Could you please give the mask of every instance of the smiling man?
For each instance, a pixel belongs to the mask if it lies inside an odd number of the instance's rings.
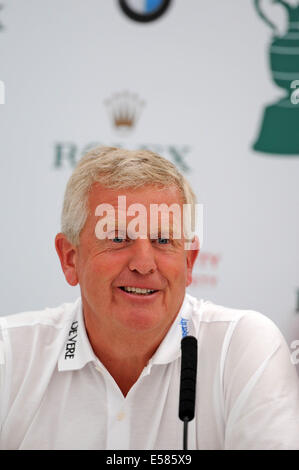
[[[271,320],[258,312],[227,308],[194,298],[185,292],[192,281],[192,270],[199,250],[198,241],[188,224],[193,217],[184,217],[184,207],[189,207],[192,214],[196,205],[195,196],[187,181],[170,162],[156,154],[146,151],[129,151],[112,148],[97,148],[88,153],[77,165],[67,185],[63,207],[61,232],[56,235],[55,244],[66,280],[71,286],[80,285],[81,296],[74,302],[36,312],[28,312],[0,318],[1,422],[0,448],[9,449],[182,449],[183,426],[178,417],[181,356],[181,339],[187,331],[198,339],[198,366],[195,417],[189,424],[189,449],[299,449],[299,398],[298,379],[284,338]]]
[[[63,232],[56,236],[56,246],[67,281],[72,285],[80,284],[85,323],[87,332],[94,351],[103,364],[108,369],[125,396],[136,381],[166,334],[178,313],[183,302],[186,286],[190,284],[192,279],[192,269],[198,250],[185,250],[183,238],[161,238],[161,218],[155,239],[147,232],[135,239],[131,236],[126,227],[118,227],[111,236],[100,239],[96,236],[96,227],[98,223],[97,210],[99,202],[104,205],[110,204],[114,208],[115,220],[119,220],[119,195],[126,198],[127,207],[137,203],[145,209],[147,227],[150,232],[151,206],[165,204],[169,207],[178,203],[183,207],[183,194],[174,184],[162,188],[153,183],[134,189],[109,189],[96,182],[90,189],[88,201],[89,216],[81,232],[78,246],[72,244]],[[134,216],[127,216],[127,226],[132,222]],[[119,177],[116,171],[118,186]]]

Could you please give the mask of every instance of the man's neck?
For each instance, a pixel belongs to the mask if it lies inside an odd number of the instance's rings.
[[[137,356],[133,356],[126,359],[112,359],[103,353],[102,351],[98,352],[95,349],[95,353],[102,363],[106,368],[117,384],[125,398],[129,391],[138,379],[142,372],[148,361],[143,360]]]
[[[163,339],[167,332],[167,330],[163,332],[141,333],[132,333],[121,331],[111,329],[111,322],[108,332],[93,315],[84,315],[85,324],[90,343],[95,354],[113,378],[125,397],[130,389],[138,379],[143,370]]]

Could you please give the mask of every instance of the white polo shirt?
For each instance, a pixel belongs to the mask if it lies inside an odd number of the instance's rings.
[[[196,299],[187,294],[177,318],[161,344],[125,398],[112,377],[94,354],[85,330],[81,300],[41,311],[27,312],[0,318],[1,408],[1,449],[157,449],[182,450],[183,424],[178,417],[180,374],[180,344],[182,335],[180,321],[182,317],[187,320],[190,332],[198,338],[198,368],[195,418],[189,423],[188,435],[189,449],[299,449],[299,394],[297,373],[291,362],[289,349],[279,330],[270,319],[254,311],[234,310]]]

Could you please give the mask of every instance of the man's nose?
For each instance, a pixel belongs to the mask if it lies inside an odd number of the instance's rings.
[[[154,249],[150,240],[146,239],[138,239],[134,241],[132,248],[132,254],[128,266],[131,271],[137,271],[141,274],[145,275],[155,272],[157,268],[154,255]]]

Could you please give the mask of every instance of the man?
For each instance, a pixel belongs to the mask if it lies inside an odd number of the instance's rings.
[[[182,449],[183,426],[178,417],[181,354],[182,322],[198,340],[198,363],[195,417],[189,424],[189,449],[299,449],[299,400],[298,379],[284,338],[272,321],[257,312],[226,308],[195,299],[184,291],[192,281],[192,271],[199,249],[196,237],[190,245],[190,231],[186,226],[189,217],[183,217],[185,206],[195,208],[195,197],[187,181],[169,161],[149,151],[128,151],[112,148],[97,148],[85,156],[76,167],[67,185],[62,215],[62,230],[56,237],[55,244],[66,280],[71,285],[80,285],[81,297],[75,302],[37,312],[28,312],[1,318],[1,449]]]

